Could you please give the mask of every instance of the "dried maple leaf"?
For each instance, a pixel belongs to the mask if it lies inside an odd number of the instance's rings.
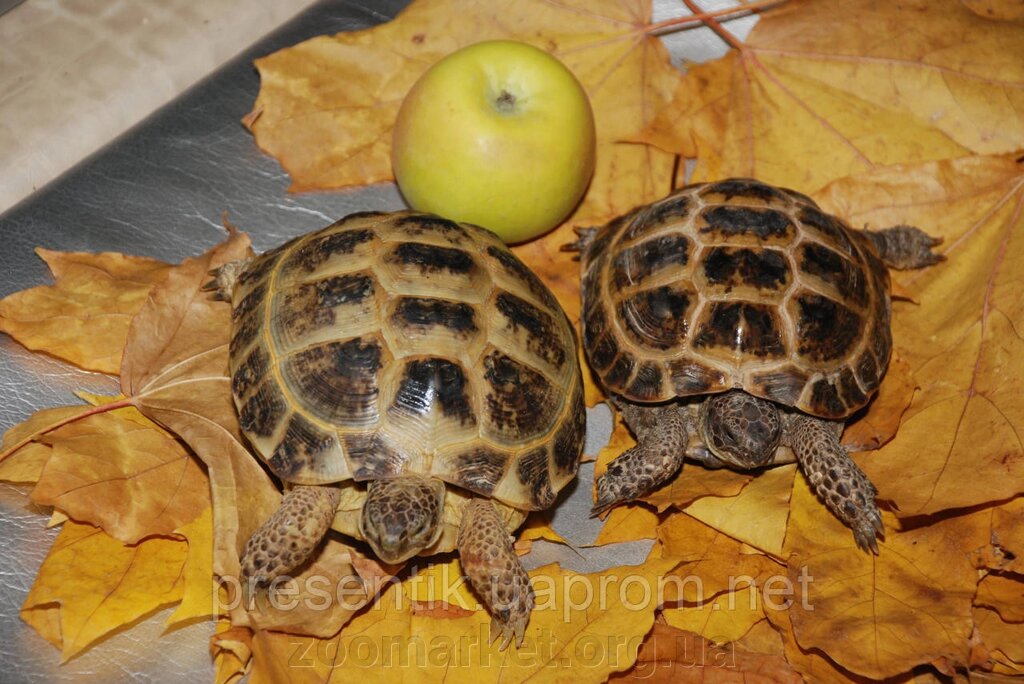
[[[189,259],[172,271],[132,322],[121,371],[122,389],[147,416],[172,430],[190,445],[207,466],[214,507],[214,571],[224,577],[238,577],[237,557],[242,543],[277,507],[281,497],[263,469],[242,445],[229,387],[227,346],[230,334],[230,306],[213,300],[199,288],[209,279],[208,272],[220,264],[251,255],[248,239],[237,232],[225,242],[200,257]],[[237,505],[240,492],[245,492],[242,511]]]
[[[215,673],[214,680],[215,684],[235,684],[240,681],[248,671],[252,657],[252,631],[245,627],[233,627],[228,620],[220,620],[217,624],[217,630],[210,640],[210,652],[215,664]]]
[[[743,682],[747,684],[799,684],[804,680],[778,655],[751,654],[734,648],[718,646],[692,632],[684,631],[662,623],[656,623],[641,646],[636,665],[629,672],[611,677],[611,682],[630,681],[661,683],[708,684]]]
[[[840,666],[823,651],[816,648],[803,649],[794,636],[790,611],[773,611],[767,614],[768,620],[782,641],[784,657],[787,663],[804,676],[806,681],[825,684],[849,684],[853,682],[860,684],[867,684],[878,680],[858,675]],[[898,676],[894,681],[900,681]]]
[[[879,4],[870,0],[804,0],[764,14],[743,45],[720,60],[693,68],[673,99],[639,139],[697,159],[696,181],[743,175],[810,193],[835,179],[887,165],[958,157],[972,152],[985,154],[1008,153],[1024,146],[1024,42],[1016,25],[985,21],[955,2],[917,1]]]
[[[848,530],[825,510],[805,483],[798,478],[793,489],[790,522],[786,540],[790,579],[803,585],[802,597],[788,610],[797,642],[804,649],[819,649],[844,668],[874,679],[893,676],[943,656],[955,663],[967,663],[972,624],[971,605],[978,576],[967,550],[983,544],[988,532],[986,514],[977,513],[940,520],[926,527],[899,531],[894,517],[882,512],[887,531],[877,557],[859,550]]]
[[[53,450],[50,445],[38,440],[43,436],[81,415],[84,411],[81,405],[43,409],[36,412],[27,419],[9,429],[4,435],[3,441],[0,445],[0,480],[21,483],[36,483]],[[50,438],[57,438],[57,434],[53,433]]]
[[[1024,19],[1024,5],[1018,0],[959,0],[963,5],[982,18],[1009,21],[1019,21]]]
[[[516,533],[516,539],[530,541],[540,539],[561,544],[569,544],[566,540],[551,527],[551,515],[550,511],[536,511],[529,514],[526,520]]]
[[[685,509],[688,515],[708,525],[775,557],[781,557],[789,513],[789,501],[796,468],[793,464],[768,469],[756,477],[736,495],[731,497],[704,497],[693,502]]]
[[[404,671],[415,672],[416,681],[443,681],[447,684],[494,682],[554,681],[601,682],[611,673],[631,667],[639,645],[655,620],[657,578],[675,565],[673,561],[655,561],[640,567],[621,567],[590,575],[579,575],[549,565],[530,573],[538,599],[521,648],[501,651],[489,639],[489,616],[482,609],[463,617],[448,611],[440,618],[417,612],[401,586],[391,585],[375,603],[360,614],[335,637],[323,640],[265,631],[255,634],[252,684],[267,682],[343,682],[357,676],[361,681],[391,682]]]
[[[637,134],[668,99],[682,75],[670,63],[666,47],[648,32],[651,10],[649,0],[529,0],[505,5],[477,0],[418,0],[406,8],[395,20],[367,30],[314,38],[255,61],[261,77],[261,88],[251,114],[245,119],[261,148],[276,157],[292,177],[292,191],[362,185],[391,179],[390,154],[391,128],[403,97],[421,73],[440,58],[469,43],[496,38],[523,40],[557,55],[575,74],[589,94],[596,118],[598,142],[596,175],[576,217],[581,221],[610,217],[656,197],[670,187],[674,156],[641,146],[617,144],[622,138]]]
[[[1014,623],[1024,623],[1024,577],[1012,575],[989,574],[978,583],[974,605],[994,609],[1004,621]]]
[[[71,423],[41,439],[53,449],[30,496],[33,502],[58,508],[76,520],[93,524],[124,543],[131,544],[151,535],[168,535],[198,517],[209,504],[207,478],[194,458],[171,434],[141,417],[134,408],[123,408],[112,412],[97,414]],[[133,420],[121,416],[131,411],[138,417]]]
[[[1003,505],[991,508],[992,518],[990,526],[989,545],[976,565],[1024,576],[1024,497],[1019,497]]]
[[[214,579],[213,568],[213,517],[212,506],[208,506],[195,520],[176,530],[177,536],[183,537],[188,545],[187,553],[183,573],[183,592],[181,601],[167,621],[167,627],[174,627],[218,616],[220,612],[217,594],[218,588]]]
[[[105,636],[181,599],[183,586],[182,577],[187,551],[186,542],[155,537],[133,545],[124,545],[93,526],[67,521],[38,573],[22,608],[22,618],[38,630],[44,624],[59,631],[43,635],[52,643],[60,644],[64,662]]]
[[[643,505],[633,505],[615,507],[608,514],[593,546],[599,546],[643,539],[654,539],[657,535],[657,530],[660,520],[658,513],[650,508]]]
[[[47,264],[56,281],[53,286],[41,286],[14,293],[0,301],[0,331],[6,332],[30,349],[46,352],[85,369],[115,374],[119,371],[121,355],[131,318],[143,305],[152,286],[163,278],[170,265],[156,260],[113,253],[94,254],[52,251],[40,248],[35,251]]]
[[[651,554],[652,558],[674,559],[681,562],[669,575],[673,580],[665,585],[665,599],[668,605],[674,602],[703,603],[722,593],[731,592],[748,585],[763,586],[770,580],[785,574],[785,566],[685,513],[673,513],[658,527],[658,540]]]
[[[664,609],[662,615],[666,622],[677,629],[692,632],[718,645],[734,642],[742,637],[758,622],[765,620],[765,614],[762,605],[761,592],[758,587],[748,585],[734,591],[721,594],[708,601],[693,605]]]
[[[201,256],[187,260],[169,271],[164,282],[153,290],[148,301],[132,321],[121,371],[122,389],[142,412],[179,435],[206,464],[213,504],[213,571],[230,583],[240,578],[240,553],[245,541],[280,505],[281,494],[243,442],[232,398],[228,373],[228,349],[231,329],[229,305],[212,300],[203,288],[213,267],[251,255],[248,237],[232,230],[227,240]],[[237,584],[227,607],[235,626],[252,625],[261,629],[287,629],[321,636],[334,633],[354,614],[354,606],[336,600],[324,605],[314,576],[332,587],[357,579],[346,544],[330,539],[295,577],[296,594],[285,599],[297,603],[298,609],[278,609],[271,601],[265,609],[248,613],[238,598]]]
[[[877,393],[868,406],[866,412],[848,423],[842,434],[842,443],[848,450],[857,451],[876,449],[888,442],[895,436],[905,412],[912,402],[916,387],[916,383],[912,375],[909,364],[895,353],[890,360],[889,367]]]
[[[1024,623],[1004,621],[996,611],[986,608],[974,608],[974,619],[983,642],[998,660],[1000,655],[1010,662],[1005,664],[1015,663],[1018,667],[1014,668],[1017,672],[1024,671]]]
[[[900,272],[893,276],[914,293],[919,305],[896,301],[893,306],[893,337],[900,356],[910,364],[920,391],[916,393],[894,439],[861,464],[884,498],[897,503],[899,516],[914,516],[1012,498],[1023,490],[1024,472],[1024,404],[1021,400],[1016,370],[1024,366],[1024,346],[1018,321],[1024,320],[1024,301],[1019,296],[1017,278],[1024,266],[1024,168],[1012,157],[966,157],[914,166],[883,167],[865,175],[838,181],[816,195],[825,209],[841,215],[855,225],[885,226],[903,222],[919,226],[944,239],[942,250],[949,261],[922,271]]]

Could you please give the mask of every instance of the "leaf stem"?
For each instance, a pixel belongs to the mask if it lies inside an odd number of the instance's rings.
[[[715,16],[725,16],[722,11],[705,13],[697,4],[695,0],[683,0],[684,4],[690,9],[694,17],[700,17],[701,21],[732,47],[738,50],[742,50],[742,43],[731,33],[722,26]],[[733,8],[731,12],[747,11],[754,5],[760,3],[751,3],[740,8]]]
[[[32,433],[17,442],[10,447],[0,452],[0,463],[8,457],[39,437],[50,432],[73,422],[95,415],[118,409],[131,407],[135,405],[131,396],[120,400],[102,405],[89,407],[80,413],[64,418]]]
[[[695,24],[706,24],[712,28],[711,23],[720,18],[731,19],[783,4],[788,0],[759,0],[733,7],[708,12],[704,12],[689,2],[685,2],[693,14],[674,18],[651,24],[644,31],[649,35],[661,35],[683,29]]]

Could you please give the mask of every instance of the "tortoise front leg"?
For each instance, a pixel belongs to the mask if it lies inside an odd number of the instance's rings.
[[[242,587],[247,590],[251,582],[258,588],[264,588],[276,578],[296,569],[309,558],[328,530],[336,512],[341,492],[333,486],[296,486],[286,493],[278,510],[252,534],[246,545],[241,558]]]
[[[211,298],[216,300],[230,302],[232,301],[232,292],[238,278],[254,259],[247,258],[226,263],[220,267],[209,272],[212,279],[202,286],[203,291],[212,292]]]
[[[636,445],[615,458],[596,482],[596,501],[590,515],[598,515],[620,503],[637,499],[660,487],[679,471],[684,461],[690,422],[685,411],[675,404],[659,406],[641,406],[625,401],[617,401],[616,405],[637,441]]]
[[[514,637],[517,647],[521,647],[534,602],[534,593],[527,573],[513,548],[512,539],[501,516],[489,500],[474,499],[467,506],[461,522],[458,543],[461,564],[472,586],[492,617],[491,636],[492,642],[500,633],[502,640],[499,649],[503,651]]]
[[[857,545],[863,550],[878,553],[876,536],[884,536],[884,527],[875,500],[876,489],[838,441],[844,425],[840,422],[825,420],[802,414],[791,414],[784,436],[793,450],[802,469],[814,492],[836,516],[852,529]]]

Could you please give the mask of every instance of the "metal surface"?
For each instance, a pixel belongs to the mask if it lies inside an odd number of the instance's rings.
[[[262,250],[356,210],[401,208],[403,203],[394,187],[386,184],[351,192],[287,195],[288,178],[275,161],[259,152],[239,121],[250,109],[260,84],[251,59],[315,35],[362,28],[390,19],[406,3],[400,0],[366,2],[320,2],[89,159],[0,218],[0,297],[50,280],[42,263],[32,252],[37,245],[60,250],[117,251],[178,261],[212,246],[224,237],[219,218],[226,212],[231,222],[251,234],[255,249]],[[0,484],[0,682],[121,681],[167,682],[211,681],[212,672],[207,649],[212,622],[161,635],[166,610],[60,666],[59,653],[19,620],[18,611],[56,532],[45,528],[45,512],[30,507],[25,489]],[[76,402],[71,392],[80,389],[106,393],[116,392],[114,378],[79,371],[44,356],[30,353],[6,336],[0,336],[0,430],[6,430],[40,408]],[[593,465],[584,464],[579,479],[554,512],[553,525],[576,549],[537,541],[526,562],[531,568],[556,560],[577,571],[590,572],[614,565],[640,563],[650,549],[651,541],[585,549],[595,539],[601,523],[588,517]],[[610,434],[610,413],[601,406],[588,414],[588,453],[595,454]],[[722,44],[707,32],[691,34],[684,54],[688,60],[721,55]],[[665,0],[658,0],[656,18],[665,18]]]

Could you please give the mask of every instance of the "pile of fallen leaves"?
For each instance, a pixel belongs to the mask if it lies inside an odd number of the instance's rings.
[[[389,128],[405,91],[430,63],[464,44],[497,37],[525,40],[557,54],[577,75],[592,98],[598,129],[598,165],[591,188],[574,216],[554,233],[516,250],[546,280],[573,317],[579,313],[576,267],[560,249],[575,226],[600,223],[681,183],[682,160],[695,160],[692,181],[745,175],[801,190],[856,226],[917,225],[944,239],[945,264],[922,271],[896,274],[893,331],[897,356],[877,398],[843,436],[877,487],[887,532],[877,557],[859,552],[850,532],[822,508],[792,465],[753,475],[686,466],[680,478],[640,503],[612,510],[596,543],[655,539],[646,564],[579,576],[554,564],[531,573],[538,595],[547,588],[547,609],[535,611],[523,649],[500,653],[486,644],[487,617],[463,587],[449,591],[458,563],[442,560],[401,582],[336,535],[304,571],[350,587],[350,599],[323,609],[245,611],[215,578],[237,576],[240,546],[281,499],[275,484],[244,446],[231,401],[227,365],[230,310],[200,290],[211,268],[251,253],[247,238],[236,231],[212,251],[176,265],[116,254],[40,252],[56,281],[0,300],[0,328],[27,346],[87,369],[120,375],[121,397],[81,396],[86,404],[42,410],[6,433],[0,451],[0,480],[32,484],[31,501],[51,508],[62,529],[23,606],[22,617],[70,658],[106,635],[166,606],[178,605],[168,622],[220,621],[212,646],[219,683],[251,670],[251,681],[346,681],[353,677],[391,679],[406,662],[425,680],[634,679],[657,681],[935,680],[940,676],[987,678],[1024,673],[1024,337],[1024,299],[1017,288],[1024,268],[1024,28],[1019,3],[996,0],[791,2],[765,13],[745,43],[730,36],[713,13],[698,16],[735,47],[725,58],[679,71],[656,35],[695,20],[651,24],[647,0],[417,0],[397,20],[370,30],[315,38],[257,61],[263,85],[247,124],[262,148],[282,161],[297,191],[348,187],[389,180]],[[596,471],[633,442],[619,421]],[[523,535],[556,537],[540,522]],[[591,383],[587,403],[602,399]]]

